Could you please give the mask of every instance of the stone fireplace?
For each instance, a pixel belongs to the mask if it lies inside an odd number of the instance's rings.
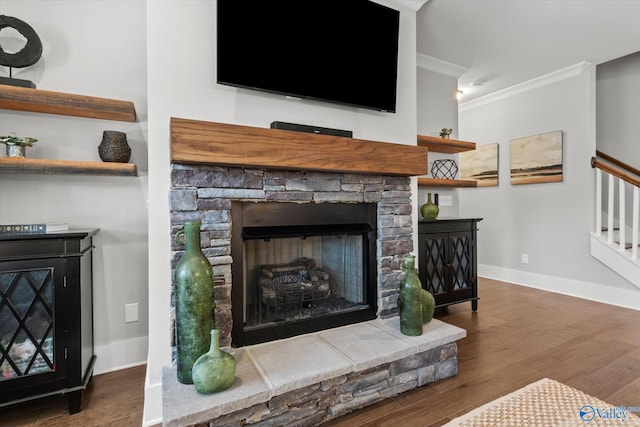
[[[172,118],[171,145],[172,152],[170,210],[172,236],[186,221],[201,220],[201,242],[213,268],[216,327],[220,330],[221,345],[228,347],[239,365],[231,389],[212,395],[199,395],[194,388],[177,382],[175,367],[166,367],[163,374],[163,424],[168,426],[213,425],[314,425],[403,392],[455,375],[457,368],[457,340],[465,336],[466,331],[433,319],[420,337],[406,337],[399,332],[397,297],[402,274],[398,263],[414,249],[410,176],[427,174],[427,149],[420,147]],[[172,265],[180,258],[182,248],[174,246]]]
[[[350,313],[346,322],[335,323],[335,316],[324,320],[328,328],[348,323],[369,320],[378,316],[386,318],[397,314],[396,300],[401,276],[398,263],[413,250],[409,178],[404,177],[299,171],[262,170],[216,166],[186,165],[173,165],[170,201],[173,234],[179,229],[185,221],[202,220],[202,240],[206,246],[203,250],[210,260],[217,280],[215,288],[216,324],[221,331],[221,342],[225,345],[232,343],[232,330],[235,339],[234,346],[258,342],[250,327],[247,332],[244,324],[253,322],[246,315],[245,301],[240,290],[243,286],[243,264],[248,263],[242,252],[242,226],[233,220],[232,208],[240,209],[239,203],[255,207],[262,204],[277,205],[285,212],[297,209],[302,205],[309,207],[317,206],[319,213],[362,205],[366,205],[366,215],[374,212],[373,225],[377,231],[371,243],[372,270],[367,271],[366,284],[373,283],[373,292],[368,292],[367,306],[375,311]],[[315,326],[299,328],[301,322],[297,322],[289,332],[268,334],[276,339],[322,329]],[[261,218],[262,222],[282,221],[282,214],[275,209],[270,217]],[[180,248],[174,247],[174,265],[181,255]],[[232,251],[234,238],[239,240],[237,254]],[[297,257],[292,256],[275,262],[283,264]],[[267,299],[264,309],[270,310],[276,303],[269,304]],[[260,328],[254,334],[264,336],[264,328]],[[265,241],[264,235],[250,241]],[[292,231],[296,238],[300,238],[298,231]],[[362,221],[353,225],[363,227]],[[339,228],[345,224],[332,224]],[[361,232],[369,236],[370,230]],[[304,217],[310,217],[306,211]]]
[[[396,302],[401,274],[398,263],[413,250],[410,176],[427,172],[427,148],[271,129],[265,129],[173,118],[171,123],[172,133],[172,164],[170,201],[172,236],[187,221],[197,220],[202,222],[202,240],[205,253],[211,262],[215,277],[216,326],[220,329],[221,344],[234,346],[243,345],[247,334],[249,343],[258,342],[245,327],[251,320],[247,316],[243,286],[245,272],[239,266],[249,261],[240,249],[246,244],[240,239],[243,232],[241,204],[254,210],[253,218],[258,218],[258,222],[247,227],[263,226],[269,220],[273,230],[302,223],[282,224],[283,212],[301,211],[300,218],[315,218],[310,225],[339,228],[349,225],[371,228],[364,235],[370,249],[367,255],[371,268],[363,271],[366,288],[362,303],[369,307],[370,313],[347,316],[347,321],[335,321],[336,316],[327,316],[326,328],[379,317],[386,318],[397,314]],[[329,219],[331,213],[353,218],[357,213],[338,214],[357,205],[367,206],[362,220],[334,221]],[[276,339],[321,329],[315,326],[298,328],[300,321],[286,332],[270,335]],[[182,247],[173,248],[173,267],[180,256]],[[293,258],[276,260],[280,264],[292,262]],[[271,213],[266,213],[266,206],[276,206]]]

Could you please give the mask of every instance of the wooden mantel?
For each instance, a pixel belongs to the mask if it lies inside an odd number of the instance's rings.
[[[179,118],[171,118],[171,163],[215,165],[302,170],[410,176],[424,175],[428,173],[428,148],[423,147],[282,130],[192,120]]]

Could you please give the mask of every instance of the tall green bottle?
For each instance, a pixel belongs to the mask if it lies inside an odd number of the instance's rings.
[[[178,381],[184,384],[193,384],[192,368],[196,360],[210,349],[210,331],[215,328],[213,289],[213,274],[211,264],[201,250],[200,245],[200,221],[193,221],[184,223],[184,229],[176,234],[176,242],[181,245],[180,237],[184,236],[185,251],[175,269],[175,294],[176,328],[177,362],[177,373]]]

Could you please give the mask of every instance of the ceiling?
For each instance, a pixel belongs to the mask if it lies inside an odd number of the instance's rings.
[[[573,65],[583,61],[599,64],[636,52],[640,52],[640,0],[427,0],[417,13],[417,42],[418,60],[422,56],[449,66],[449,74],[459,78],[459,87],[464,93],[463,102],[480,97]],[[471,86],[473,82],[482,84]]]

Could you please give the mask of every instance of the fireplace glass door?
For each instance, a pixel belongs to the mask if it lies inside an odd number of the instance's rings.
[[[275,322],[288,322],[340,312],[367,308],[367,297],[365,293],[363,267],[363,236],[358,234],[334,233],[321,235],[245,240],[245,269],[246,303],[245,324],[247,328],[256,327]]]
[[[277,339],[376,318],[375,227],[355,215],[356,222],[346,223],[344,214],[332,219],[330,215],[323,215],[321,221],[305,215],[313,209],[318,209],[325,214],[343,209],[335,206],[305,205],[300,211],[300,206],[287,206],[287,219],[277,215],[266,223],[263,218],[253,227],[250,219],[245,222],[242,233],[241,262],[234,257],[234,268],[243,265],[242,269],[234,270],[234,287],[232,292],[234,324],[236,335],[232,337],[234,344],[249,344]],[[368,218],[370,206],[364,204],[364,217]],[[238,337],[238,322],[243,326]],[[240,305],[235,298],[242,298]]]

